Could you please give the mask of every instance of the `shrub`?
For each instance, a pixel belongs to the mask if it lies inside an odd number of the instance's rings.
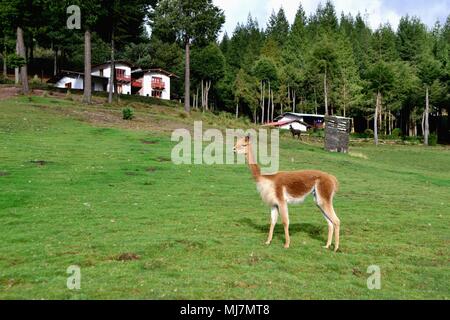
[[[325,131],[324,129],[320,129],[314,128],[314,129],[309,131],[309,135],[312,137],[323,138],[325,137]]]
[[[73,101],[74,100],[70,90],[67,90],[67,91],[65,99],[69,101]]]
[[[392,132],[391,136],[392,134],[392,136],[397,138],[402,136],[403,134],[402,135],[402,130],[399,128],[395,128]]]
[[[437,134],[433,133],[429,135],[429,146],[436,146],[438,141],[438,137]]]
[[[188,115],[186,112],[182,111],[178,113],[178,115],[181,119],[185,119],[189,116]]]
[[[364,135],[365,134],[367,138],[373,138],[374,136],[374,131],[371,129],[367,129],[364,131]]]
[[[30,84],[41,84],[41,79],[37,76],[39,75],[34,75],[34,76],[30,82]]]
[[[123,115],[123,119],[126,120],[132,120],[134,117],[134,110],[131,108],[127,107],[122,110]]]
[[[423,142],[420,137],[411,136],[403,136],[403,140],[405,144],[419,145],[420,144]]]
[[[4,76],[0,76],[0,84],[11,84],[14,82],[12,81],[7,78],[2,77]]]

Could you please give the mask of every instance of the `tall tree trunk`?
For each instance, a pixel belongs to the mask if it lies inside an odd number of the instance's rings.
[[[346,86],[344,83],[344,89],[343,87],[344,91],[344,109],[343,116],[346,117]]]
[[[263,81],[262,94],[262,108],[261,119],[261,123],[264,124],[265,116],[265,84]]]
[[[374,119],[374,140],[376,145],[378,145],[378,122],[379,112],[381,101],[381,95],[380,91],[378,91],[376,99],[376,105]]]
[[[297,92],[293,91],[293,113],[297,112],[296,111],[296,93]]]
[[[291,100],[291,96],[290,87],[288,84],[288,107],[290,106]]]
[[[424,135],[424,144],[428,146],[429,144],[429,89],[427,85],[426,90],[426,101],[425,116]]]
[[[205,99],[206,109],[209,110],[209,91],[211,87],[211,80],[207,80],[206,82],[205,80]]]
[[[115,89],[115,80],[116,76],[115,71],[115,47],[114,30],[112,30],[111,37],[111,43],[110,72],[109,84],[108,97],[108,103],[112,103],[113,101],[113,94]]]
[[[55,48],[53,50],[54,57],[53,58],[53,75],[56,76],[58,71],[57,69],[58,69],[57,61],[58,55],[58,50],[59,49]]]
[[[270,115],[271,99],[271,84],[269,80],[269,86],[268,97],[267,114],[267,122],[270,122]]]
[[[274,103],[274,94],[272,90],[272,103],[271,116],[271,120],[273,123],[274,119],[274,106],[275,108]]]
[[[189,41],[185,41],[185,99],[184,104],[185,112],[190,113],[190,98],[189,100],[190,94],[190,46]]]
[[[3,57],[3,74],[4,78],[7,78],[7,63],[6,61],[7,57],[7,46],[6,41],[7,43],[7,38],[5,34],[4,39]]]
[[[261,80],[260,85],[260,108],[262,109],[263,93],[263,83]]]
[[[21,27],[17,27],[17,44],[19,56],[26,58],[26,51],[24,43],[23,31]],[[27,67],[27,63],[20,68],[20,76],[22,84],[22,90],[23,94],[28,94],[29,92],[28,78]]]
[[[205,111],[204,93],[204,89],[203,78],[201,81],[201,99],[202,99],[201,101],[202,111]]]
[[[236,119],[238,119],[239,115],[239,103],[236,103]]]
[[[328,108],[328,96],[327,79],[327,71],[325,68],[324,79],[324,93],[325,111],[325,115],[327,116],[329,115]]]
[[[422,134],[424,137],[425,139],[425,109],[423,113],[422,112],[422,117],[421,124]]]
[[[90,30],[86,30],[85,32],[84,41],[84,47],[85,45],[84,52],[84,86],[83,103],[90,104],[92,101],[92,89],[91,66],[91,34]]]
[[[16,67],[14,71],[15,71],[15,84],[19,84],[20,80],[20,69]],[[19,52],[18,41],[16,41],[16,54],[19,55]]]
[[[197,86],[195,98],[195,108],[198,109],[198,100],[199,90],[198,86]]]

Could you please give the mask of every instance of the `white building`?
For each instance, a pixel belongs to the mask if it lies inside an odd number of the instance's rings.
[[[325,115],[312,114],[287,112],[277,117],[274,122],[267,124],[269,126],[278,127],[281,129],[285,129],[289,130],[291,124],[294,129],[299,130],[306,133],[308,128],[316,128],[320,129],[324,128],[325,119]],[[343,117],[339,116],[335,116],[336,118],[343,119],[350,119]]]
[[[162,69],[149,69],[147,70],[140,70],[134,73],[137,78],[133,83],[133,87],[137,87],[137,94],[144,96],[158,98],[165,100],[170,100],[171,94],[171,78],[176,77],[176,75]]]
[[[60,88],[70,89],[77,90],[84,90],[84,73],[75,72],[71,71],[67,71],[63,70],[57,75],[48,80],[48,83],[53,83],[55,87]],[[107,87],[108,81],[107,77],[96,76],[92,76],[91,80],[92,84],[92,91],[105,91]]]
[[[136,69],[131,63],[121,60],[115,61],[115,78],[117,85],[117,90],[119,94],[134,95],[138,95],[158,98],[166,100],[170,100],[171,96],[171,78],[178,77],[174,74],[159,68],[146,70]],[[84,74],[79,72],[63,71],[56,76],[50,79],[47,83],[52,83],[59,88],[84,90]],[[92,66],[92,85],[93,91],[104,91],[109,92],[111,71],[110,62]]]
[[[116,80],[117,86],[117,90],[119,94],[125,94],[129,95],[132,94],[132,84],[131,86],[132,80],[131,73],[134,68],[132,64],[126,61],[120,60],[115,61]],[[92,69],[92,75],[96,76],[105,77],[109,79],[111,74],[111,70],[110,61],[102,64],[93,66]],[[105,91],[109,91],[110,84],[109,81],[107,87]]]

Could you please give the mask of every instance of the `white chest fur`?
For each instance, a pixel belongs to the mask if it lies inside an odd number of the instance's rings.
[[[263,201],[267,204],[271,206],[277,204],[278,202],[276,196],[275,188],[273,183],[271,180],[265,179],[261,179],[257,184],[257,189],[260,194]]]

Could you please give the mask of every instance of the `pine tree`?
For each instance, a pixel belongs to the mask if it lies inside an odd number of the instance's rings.
[[[196,43],[200,45],[205,43],[209,43],[216,40],[219,32],[225,20],[223,11],[213,4],[211,0],[160,0],[156,8],[152,15],[151,25],[153,29],[160,30],[156,32],[162,32],[174,34],[179,42],[181,42],[185,49],[185,90],[184,99],[186,112],[190,112],[190,51],[191,45]]]
[[[284,9],[281,7],[276,15],[274,10],[269,18],[269,19],[266,31],[267,37],[272,39],[276,42],[278,46],[284,46],[289,33],[289,29],[290,27],[286,17]]]

